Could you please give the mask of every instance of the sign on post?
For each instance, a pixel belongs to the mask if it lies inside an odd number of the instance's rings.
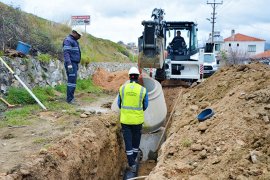
[[[83,16],[71,16],[71,20],[72,26],[81,25],[90,25],[90,15],[85,15]]]

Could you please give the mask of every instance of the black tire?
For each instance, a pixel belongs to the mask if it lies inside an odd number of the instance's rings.
[[[157,81],[161,83],[164,79],[165,81],[166,73],[165,75],[165,70],[163,69],[158,68],[156,71],[155,78]]]

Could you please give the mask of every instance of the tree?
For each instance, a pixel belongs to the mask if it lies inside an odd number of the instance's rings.
[[[226,64],[224,65],[240,64],[244,64],[250,57],[247,52],[242,51],[238,50],[229,50],[229,52],[222,51],[220,52],[221,56],[221,60]]]

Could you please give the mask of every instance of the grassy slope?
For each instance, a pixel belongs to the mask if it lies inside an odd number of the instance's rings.
[[[5,42],[6,47],[15,49],[18,41],[22,41],[27,43],[31,45],[42,53],[46,53],[60,59],[62,58],[62,42],[65,37],[71,32],[71,28],[64,24],[55,23],[28,13],[23,12],[18,8],[10,7],[0,2],[0,31],[4,34],[0,39],[1,46]],[[89,34],[87,34],[81,39],[79,41],[81,45],[82,55],[82,63],[85,64],[92,62],[102,62],[106,61],[113,62],[129,62],[131,58],[129,51],[124,47],[118,44],[111,41],[95,37]]]

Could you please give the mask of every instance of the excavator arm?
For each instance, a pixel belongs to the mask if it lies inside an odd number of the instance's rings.
[[[155,8],[152,13],[152,17],[154,17],[154,20],[147,21],[143,21],[142,24],[144,27],[143,35],[138,39],[139,52],[138,65],[139,68],[162,68],[164,60],[164,48],[165,44],[164,37],[164,31],[165,21],[163,21],[164,15],[165,14],[163,9],[159,9]]]

